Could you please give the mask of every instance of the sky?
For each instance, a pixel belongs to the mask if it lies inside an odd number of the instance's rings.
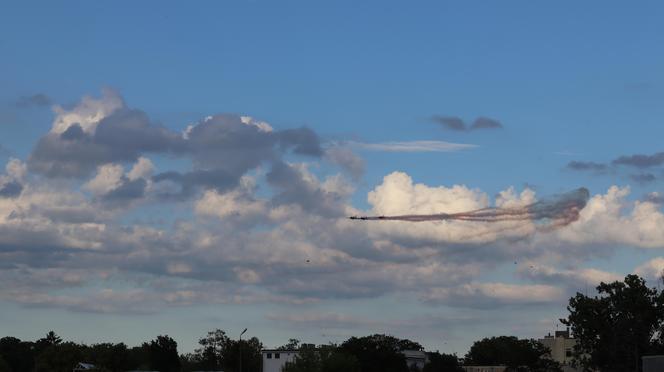
[[[89,343],[111,341],[136,345],[165,333],[177,340],[181,352],[194,351],[198,339],[217,327],[235,338],[245,328],[270,348],[296,338],[309,343],[341,342],[351,336],[385,333],[421,342],[427,349],[463,355],[474,341],[489,336],[541,337],[560,326],[568,299],[577,292],[592,294],[599,281],[614,281],[636,272],[654,286],[664,267],[664,147],[664,48],[664,4],[658,2],[585,1],[532,2],[262,1],[211,2],[3,2],[0,23],[0,334],[35,340],[51,329],[67,340]],[[519,208],[587,187],[590,199],[568,225],[544,229],[546,221],[355,221],[347,216],[454,213],[489,207]]]

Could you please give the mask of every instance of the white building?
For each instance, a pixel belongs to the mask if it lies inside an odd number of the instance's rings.
[[[262,360],[263,372],[281,372],[282,369],[287,362],[292,362],[298,354],[298,350],[287,350],[267,349],[263,349],[262,352]]]

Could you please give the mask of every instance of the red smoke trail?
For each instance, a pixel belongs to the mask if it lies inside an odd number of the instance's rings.
[[[467,212],[455,213],[426,214],[420,215],[415,214],[390,216],[353,216],[348,218],[355,220],[399,221],[416,222],[452,220],[480,222],[523,221],[542,221],[547,227],[552,228],[564,226],[577,220],[580,212],[585,206],[589,198],[589,191],[584,187],[579,189],[521,207],[513,208],[504,208],[490,207]]]

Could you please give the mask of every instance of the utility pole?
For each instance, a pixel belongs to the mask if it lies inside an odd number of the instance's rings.
[[[247,329],[246,327],[241,333],[239,337],[239,372],[242,372],[242,335],[246,333]]]

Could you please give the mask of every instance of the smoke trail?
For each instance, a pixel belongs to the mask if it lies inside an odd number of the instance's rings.
[[[579,218],[579,213],[585,206],[589,198],[589,191],[584,187],[573,191],[536,202],[522,207],[512,208],[505,208],[491,207],[466,212],[454,213],[425,214],[421,215],[416,214],[389,216],[353,216],[348,218],[355,220],[402,221],[415,222],[454,220],[461,221],[486,222],[488,223],[506,221],[538,221],[544,229],[552,229],[566,225],[575,221]]]

